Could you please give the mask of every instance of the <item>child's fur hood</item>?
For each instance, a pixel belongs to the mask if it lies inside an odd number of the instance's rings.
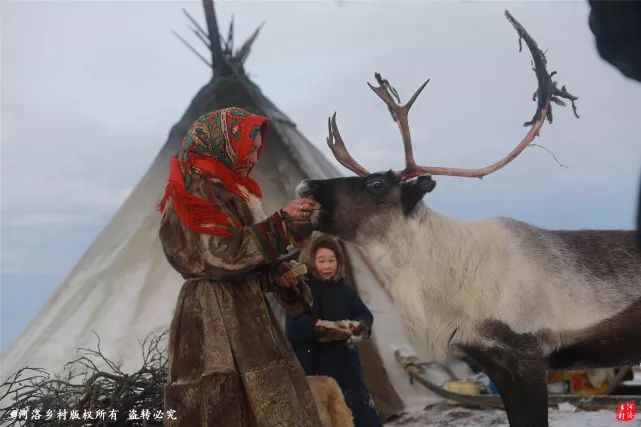
[[[299,261],[306,264],[311,273],[316,277],[318,277],[315,267],[315,261],[314,263],[315,254],[319,247],[321,246],[330,248],[336,255],[338,267],[334,280],[339,280],[345,278],[345,261],[344,254],[337,239],[325,234],[319,234],[314,236],[311,240],[303,249],[299,258]]]

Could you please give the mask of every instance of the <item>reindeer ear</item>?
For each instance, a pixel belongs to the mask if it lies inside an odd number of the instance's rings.
[[[401,196],[403,208],[405,214],[411,213],[426,194],[432,191],[436,187],[436,183],[428,174],[423,176],[420,176],[414,181],[402,184],[402,191]]]
[[[436,182],[432,179],[430,175],[422,175],[417,178],[416,183],[424,190],[424,194],[431,192],[435,187],[436,186]]]

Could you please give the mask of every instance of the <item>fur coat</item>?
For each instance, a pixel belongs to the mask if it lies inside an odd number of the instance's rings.
[[[165,425],[238,427],[245,426],[320,426],[320,421],[305,375],[278,326],[265,298],[265,292],[275,291],[279,300],[290,313],[299,314],[308,307],[304,291],[297,295],[280,293],[270,278],[270,268],[279,254],[285,253],[291,236],[288,223],[277,213],[257,224],[249,204],[212,181],[197,179],[190,185],[190,191],[216,203],[222,210],[244,226],[230,237],[219,236],[192,232],[182,224],[170,202],[164,211],[159,234],[168,261],[186,280],[180,291],[170,331],[168,382],[165,387],[165,409],[175,409],[178,420]],[[253,205],[260,205],[255,197]]]

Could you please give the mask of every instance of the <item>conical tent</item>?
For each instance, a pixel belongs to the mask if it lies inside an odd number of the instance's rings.
[[[168,171],[169,157],[175,153],[188,126],[201,114],[228,106],[237,106],[269,118],[271,125],[265,143],[265,150],[254,173],[264,192],[264,208],[267,213],[277,210],[293,197],[295,186],[304,178],[327,178],[341,176],[337,170],[298,130],[292,120],[277,108],[245,74],[243,64],[257,35],[258,29],[239,49],[234,51],[232,30],[222,46],[212,1],[204,0],[208,32],[198,28],[200,36],[210,49],[212,62],[199,55],[213,69],[213,77],[196,95],[182,117],[171,129],[169,137],[147,172],[115,215],[48,300],[3,356],[2,377],[26,365],[58,370],[74,357],[76,348],[96,345],[94,331],[100,336],[102,352],[109,358],[123,361],[125,368],[137,366],[141,361],[139,341],[148,335],[160,333],[168,328],[183,278],[167,263],[158,236],[160,216],[154,209],[162,195]],[[394,347],[409,347],[398,313],[384,287],[385,277],[359,248],[345,244],[353,283],[375,316],[374,332],[371,340],[362,345],[360,351],[366,381],[382,415],[386,418],[406,408],[413,408],[431,401],[434,397],[418,385],[411,385],[401,366],[395,361]]]

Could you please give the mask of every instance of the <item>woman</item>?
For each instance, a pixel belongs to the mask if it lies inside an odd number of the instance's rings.
[[[159,234],[168,261],[186,280],[180,292],[171,326],[168,351],[169,363],[168,383],[165,387],[165,409],[176,409],[178,420],[167,425],[200,426],[319,426],[318,415],[304,374],[276,324],[263,292],[275,291],[288,312],[299,314],[310,307],[309,291],[294,280],[290,282],[281,275],[288,267],[283,263],[275,270],[274,265],[289,244],[306,237],[312,231],[308,218],[316,203],[307,199],[292,200],[280,211],[265,219],[260,204],[261,191],[258,185],[249,175],[261,154],[268,123],[266,118],[232,107],[203,115],[192,124],[182,141],[177,156],[172,158],[165,195],[157,207],[163,214]]]
[[[323,375],[333,377],[339,385],[354,417],[354,425],[358,427],[371,427],[382,426],[371,397],[363,380],[361,367],[357,350],[350,342],[356,338],[364,338],[369,336],[373,321],[373,315],[357,294],[344,282],[344,260],[341,248],[331,237],[323,235],[314,239],[309,246],[306,257],[303,257],[312,273],[310,280],[310,286],[314,302],[311,312],[300,315],[287,315],[287,335],[307,375]]]

